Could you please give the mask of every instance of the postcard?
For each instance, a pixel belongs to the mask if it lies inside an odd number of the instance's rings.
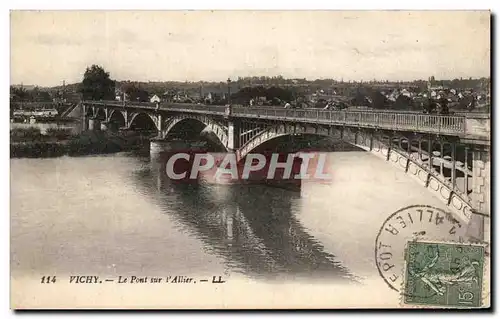
[[[491,138],[490,11],[25,11],[13,10],[10,15],[11,38],[10,129],[10,280],[12,309],[346,309],[395,308],[477,309],[490,307],[491,259]]]

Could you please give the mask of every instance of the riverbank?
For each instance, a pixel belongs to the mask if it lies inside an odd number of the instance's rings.
[[[60,123],[58,124],[67,123],[73,123],[78,121],[74,119],[76,118],[62,117],[36,117],[34,121],[31,123]],[[30,123],[31,121],[29,116],[14,116],[10,118],[10,122],[13,123]]]
[[[55,157],[67,155],[70,156],[77,156],[99,154],[105,154],[126,151],[137,150],[147,146],[151,137],[134,132],[122,132],[116,133],[105,131],[86,131],[79,134],[72,134],[70,131],[62,129],[49,129],[46,134],[41,134],[39,129],[30,128],[28,129],[15,129],[11,130],[11,137],[10,154],[11,158],[18,158],[22,157],[35,158]]]

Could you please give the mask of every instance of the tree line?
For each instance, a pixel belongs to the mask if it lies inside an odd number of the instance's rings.
[[[128,100],[147,102],[152,94],[157,94],[162,98],[171,98],[178,93],[187,92],[188,96],[194,92],[207,93],[214,89],[220,92],[227,92],[228,83],[220,82],[155,82],[145,83],[125,81],[121,82],[112,80],[109,73],[102,67],[98,65],[92,65],[86,68],[82,81],[76,87],[72,85],[68,86],[77,91],[84,100],[115,100],[117,88],[127,95]],[[254,104],[275,105],[283,105],[288,102],[300,104],[306,103],[305,95],[311,91],[310,87],[295,86],[291,85],[279,86],[284,83],[291,84],[310,83],[314,88],[314,84],[325,84],[339,83],[339,81],[328,79],[309,81],[305,79],[286,79],[282,76],[268,77],[262,76],[260,77],[240,77],[230,84],[232,93],[230,97],[231,103],[246,104],[253,99],[265,100]],[[427,100],[415,100],[403,95],[398,96],[395,101],[391,101],[378,90],[372,88],[368,85],[358,85],[349,92],[347,102],[352,105],[367,106],[380,109],[388,108],[421,110],[423,108],[432,108]],[[11,100],[16,101],[44,101],[48,102],[61,97],[61,90],[50,92],[37,88],[29,91],[22,88],[11,86]],[[437,80],[432,77],[428,80],[433,85],[439,85],[473,87],[489,85],[489,79],[485,78],[477,79],[457,79],[442,81]],[[227,98],[223,99],[221,93],[216,99],[209,102],[213,104],[224,104],[229,102]],[[322,99],[309,106],[322,107],[327,105],[327,100]],[[458,108],[467,108],[471,101],[465,99],[459,102]],[[397,83],[413,83],[421,85],[428,83],[426,80],[411,81]],[[198,100],[191,99],[187,102],[207,102],[201,95]],[[390,82],[376,81],[372,83],[392,83]],[[373,82],[362,82],[367,84]]]
[[[31,90],[28,90],[22,87],[10,86],[10,98],[12,102],[51,102],[54,98],[58,96],[58,94],[52,95],[47,91],[41,90],[37,87]]]

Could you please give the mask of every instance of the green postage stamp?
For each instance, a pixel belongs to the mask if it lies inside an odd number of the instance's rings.
[[[407,305],[422,306],[451,307],[482,307],[483,278],[485,246],[462,243],[443,243],[415,241],[409,241],[405,253],[405,266],[403,288],[403,303]]]

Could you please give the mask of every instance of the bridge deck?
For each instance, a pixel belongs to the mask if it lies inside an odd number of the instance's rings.
[[[397,112],[390,110],[385,111],[363,110],[344,110],[340,111],[334,110],[310,109],[290,109],[266,107],[254,107],[232,106],[230,115],[226,106],[217,106],[197,104],[160,104],[159,109],[163,111],[168,111],[188,113],[197,113],[217,115],[229,115],[238,118],[262,119],[334,125],[340,125],[381,129],[450,135],[485,140],[489,140],[489,114],[479,113],[465,113],[446,115],[425,114],[414,112]],[[111,101],[84,101],[85,105],[156,110],[156,103],[127,103]],[[483,122],[481,129],[478,129],[478,120]],[[474,122],[473,126],[467,127],[467,122]]]

